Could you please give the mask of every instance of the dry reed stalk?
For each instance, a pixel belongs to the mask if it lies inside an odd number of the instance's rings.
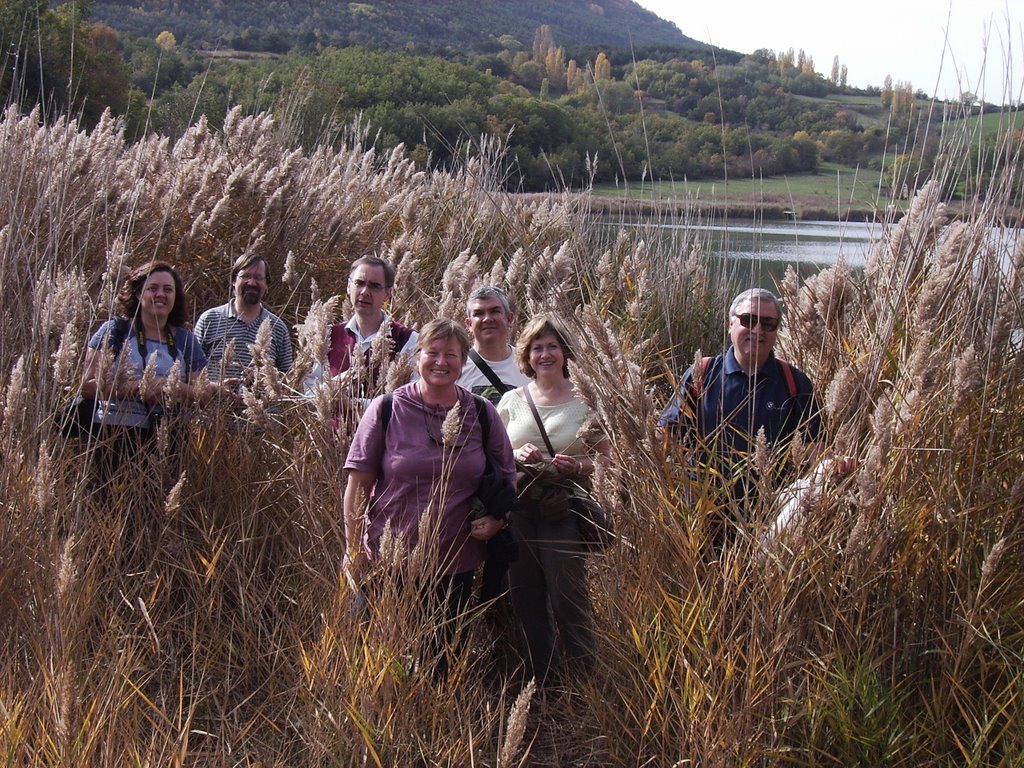
[[[885,743],[890,762],[939,765],[963,756],[980,763],[1020,751],[1019,654],[1018,538],[1020,413],[1021,244],[1004,259],[986,231],[996,204],[979,207],[980,224],[944,229],[939,185],[925,186],[900,224],[888,223],[863,277],[838,266],[804,283],[786,278],[787,352],[807,366],[824,394],[835,449],[862,456],[853,499],[829,485],[807,500],[800,538],[782,555],[765,560],[755,541],[774,511],[768,498],[753,512],[750,533],[716,558],[704,543],[717,477],[693,469],[679,446],[663,448],[651,424],[664,397],[664,359],[677,373],[722,342],[720,280],[707,266],[700,240],[687,232],[668,242],[621,227],[609,239],[597,236],[586,198],[523,200],[498,192],[493,156],[474,157],[449,172],[422,174],[400,150],[382,156],[357,141],[304,154],[283,143],[272,119],[234,112],[218,136],[201,120],[175,142],[153,137],[128,146],[111,120],[90,132],[9,112],[0,124],[0,159],[18,184],[0,191],[0,266],[8,295],[0,323],[0,372],[5,406],[0,459],[0,538],[25,544],[0,556],[0,632],[11,651],[0,668],[0,741],[19,765],[37,760],[56,731],[65,747],[81,735],[80,764],[249,764],[481,763],[513,742],[511,713],[502,743],[501,707],[511,684],[485,675],[476,626],[447,686],[428,685],[409,664],[430,646],[414,585],[389,584],[375,609],[381,618],[364,628],[351,612],[351,595],[339,588],[341,466],[353,428],[346,376],[326,384],[310,402],[293,396],[324,348],[339,298],[348,265],[358,254],[383,253],[399,264],[395,317],[418,325],[441,311],[461,318],[466,293],[483,282],[505,284],[525,315],[552,308],[572,317],[582,350],[573,374],[612,440],[614,465],[597,473],[597,492],[613,506],[627,541],[589,565],[603,662],[589,681],[572,681],[563,696],[535,699],[530,758],[644,764],[808,761],[877,764],[863,745]],[[197,411],[178,436],[165,424],[147,456],[100,479],[95,473],[108,443],[78,446],[55,439],[45,422],[63,391],[76,389],[83,339],[109,312],[124,266],[155,254],[168,255],[185,269],[194,312],[219,300],[232,255],[258,248],[287,273],[291,291],[275,310],[300,327],[297,369],[283,381],[263,376],[246,398],[260,431],[222,404]],[[409,370],[391,365],[379,390],[394,387]],[[854,715],[858,711],[886,712],[888,723]],[[93,701],[88,725],[74,702]],[[942,337],[920,332],[943,321]]]

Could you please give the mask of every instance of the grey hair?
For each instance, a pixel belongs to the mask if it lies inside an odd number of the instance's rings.
[[[472,309],[470,306],[473,302],[488,299],[497,299],[502,306],[505,312],[506,316],[511,316],[512,312],[511,305],[507,295],[504,290],[496,286],[490,285],[476,288],[469,296],[466,302],[466,312],[468,317]]]
[[[735,297],[730,305],[729,312],[730,317],[734,316],[741,305],[746,302],[769,302],[773,304],[780,319],[783,314],[783,307],[781,301],[775,294],[768,290],[763,288],[752,288],[742,292]]]

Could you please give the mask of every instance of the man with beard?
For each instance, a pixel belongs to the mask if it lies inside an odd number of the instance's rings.
[[[812,459],[818,457],[823,436],[820,411],[809,376],[775,355],[774,350],[782,317],[782,302],[770,291],[758,288],[741,292],[730,305],[728,329],[731,345],[724,354],[703,359],[699,373],[692,366],[684,374],[678,396],[666,407],[659,420],[659,426],[672,429],[693,446],[698,463],[712,468],[723,492],[723,518],[712,523],[710,537],[718,545],[730,538],[737,516],[749,509],[756,497],[757,479],[754,456],[758,433],[763,430],[774,488],[792,474],[787,450],[795,434],[800,433]]]
[[[249,253],[236,260],[231,273],[234,297],[230,302],[204,311],[196,324],[194,331],[208,360],[209,379],[216,381],[245,380],[252,363],[250,345],[255,343],[261,326],[267,320],[271,325],[271,346],[267,351],[277,369],[283,373],[291,369],[293,361],[292,346],[287,327],[280,318],[266,309],[262,304],[271,276],[268,262],[261,256]]]

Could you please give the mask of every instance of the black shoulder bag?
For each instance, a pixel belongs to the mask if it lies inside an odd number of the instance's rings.
[[[572,493],[568,499],[569,510],[576,516],[583,550],[591,553],[604,551],[615,539],[613,520],[607,510],[588,493],[584,496],[582,488],[579,493]],[[529,385],[522,389],[545,445],[552,458],[556,455],[537,408],[529,391]]]

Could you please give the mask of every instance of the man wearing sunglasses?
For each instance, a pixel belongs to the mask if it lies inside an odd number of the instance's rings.
[[[804,443],[817,443],[822,437],[821,416],[810,379],[800,370],[776,357],[774,351],[782,316],[781,302],[771,291],[755,288],[739,293],[730,306],[728,327],[731,345],[725,353],[702,361],[702,370],[696,373],[692,367],[684,373],[680,394],[666,407],[659,420],[659,426],[676,430],[693,443],[704,464],[718,473],[732,500],[746,507],[754,500],[757,480],[753,459],[758,432],[763,430],[772,463],[773,487],[787,473],[788,449],[794,433],[801,432]],[[711,533],[720,542],[729,532],[720,530]]]

